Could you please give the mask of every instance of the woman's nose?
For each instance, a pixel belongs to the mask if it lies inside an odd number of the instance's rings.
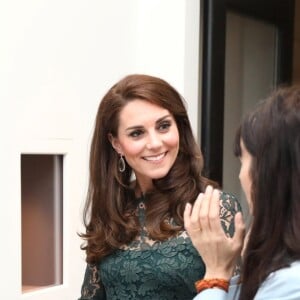
[[[159,134],[153,133],[155,134],[149,134],[148,140],[146,145],[147,149],[155,149],[161,147],[162,143],[162,142],[161,138]]]

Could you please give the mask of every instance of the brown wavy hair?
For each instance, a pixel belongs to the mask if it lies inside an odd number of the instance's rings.
[[[139,232],[139,224],[135,214],[136,204],[134,192],[130,184],[133,172],[130,166],[126,163],[126,170],[122,174],[118,170],[119,154],[113,149],[108,137],[110,134],[116,138],[119,125],[119,115],[125,105],[132,100],[141,99],[150,102],[166,109],[174,116],[179,132],[179,152],[174,164],[169,172],[164,178],[153,180],[154,189],[147,194],[147,206],[146,217],[147,229],[151,238],[162,241],[174,235],[183,229],[183,210],[187,202],[193,203],[199,193],[203,191],[208,184],[217,185],[201,175],[203,167],[203,159],[200,149],[195,140],[188,117],[184,100],[176,90],[167,82],[159,78],[147,75],[136,74],[127,76],[111,87],[101,101],[97,114],[90,152],[89,171],[89,184],[86,203],[84,210],[84,223],[87,231],[79,235],[86,241],[81,248],[86,251],[88,264],[98,262],[103,258],[122,246],[131,242]],[[172,226],[165,221],[169,217],[173,218],[178,226]]]
[[[252,180],[252,188],[251,193],[253,205],[253,220],[251,231],[244,258],[244,264],[242,274],[242,286],[240,299],[244,300],[253,299],[259,287],[269,274],[281,268],[289,266],[291,262],[300,259],[300,139],[300,87],[282,87],[272,93],[270,97],[260,104],[256,110],[245,117],[237,133],[235,143],[235,152],[236,156],[241,156],[240,140],[243,140],[245,147],[252,157],[250,176]]]

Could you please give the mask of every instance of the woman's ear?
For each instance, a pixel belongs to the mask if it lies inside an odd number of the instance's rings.
[[[118,154],[121,154],[122,152],[121,146],[119,142],[118,138],[114,137],[110,132],[108,135],[108,138],[112,146]]]

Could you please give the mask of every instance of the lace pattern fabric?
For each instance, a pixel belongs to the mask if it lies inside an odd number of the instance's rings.
[[[82,295],[80,300],[90,299],[94,300],[107,299],[141,299],[145,300],[150,299],[170,300],[183,299],[191,299],[197,294],[193,283],[198,279],[202,278],[205,272],[205,267],[201,258],[193,246],[189,237],[186,231],[182,230],[176,237],[172,237],[165,241],[156,241],[149,238],[145,224],[145,212],[146,206],[142,197],[138,201],[137,212],[142,230],[140,235],[128,245],[126,245],[112,254],[106,257],[97,265],[87,265],[85,278],[82,287]],[[233,218],[236,212],[241,210],[238,200],[229,194],[221,193],[221,206],[220,210],[222,226],[227,235],[233,236],[234,228]],[[167,222],[173,222],[171,219]]]
[[[84,278],[84,284],[82,285],[81,292],[81,300],[94,299],[106,299],[104,287],[103,288],[102,282],[100,278],[99,269],[97,265],[95,265],[87,264],[87,265]]]

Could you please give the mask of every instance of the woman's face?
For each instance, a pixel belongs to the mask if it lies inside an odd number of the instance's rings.
[[[250,153],[247,150],[242,140],[241,141],[241,158],[240,156],[241,166],[239,176],[239,177],[241,184],[243,190],[247,199],[248,204],[250,213],[252,214],[252,203],[251,194],[252,182],[250,174],[251,167],[252,161],[252,157]]]
[[[164,177],[169,171],[173,165],[177,157],[179,149],[179,132],[173,115],[166,109],[151,103],[145,100],[136,99],[128,103],[122,110],[120,114],[119,123],[118,134],[117,138],[112,138],[111,142],[116,151],[124,156],[127,162],[134,171],[138,182],[142,192],[146,191],[152,187],[152,179],[158,179]]]

